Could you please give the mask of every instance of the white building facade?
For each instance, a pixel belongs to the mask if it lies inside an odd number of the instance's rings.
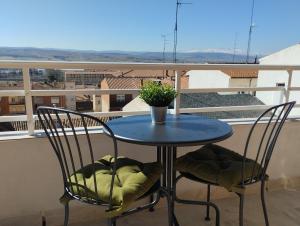
[[[189,88],[225,88],[229,87],[229,85],[230,77],[224,73],[218,70],[192,70],[186,73],[189,75]]]
[[[260,59],[260,64],[265,65],[300,65],[300,43],[295,45],[287,48]],[[257,83],[257,87],[272,87],[276,86],[287,87],[288,83],[288,78],[289,76],[287,71],[259,71]],[[278,104],[284,101],[284,93],[277,91],[269,91],[267,92],[257,92],[257,97],[263,102],[268,105]],[[300,71],[294,71],[292,75],[292,86],[300,86]],[[300,95],[299,91],[290,92],[289,100],[296,100],[298,104],[300,101]],[[300,108],[292,110],[292,115],[300,115]]]
[[[246,69],[240,70],[237,69],[233,70],[191,70],[186,73],[189,77],[189,88],[226,88],[241,87],[245,88],[256,87],[258,71],[250,69],[244,70]],[[222,94],[233,94],[228,92],[222,92]]]

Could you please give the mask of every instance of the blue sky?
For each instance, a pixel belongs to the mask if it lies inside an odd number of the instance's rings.
[[[168,41],[167,50],[172,51],[173,45],[173,34],[175,15],[175,0],[0,0],[1,7],[0,22],[1,31],[0,36],[0,46],[31,47],[78,49],[87,50],[119,50],[142,51],[161,51],[163,42],[160,34],[168,34]],[[179,17],[178,51],[212,50],[229,50],[233,48],[235,35],[237,32],[237,48],[244,52],[246,51],[252,0],[185,0],[194,4],[181,7]],[[300,0],[256,0],[254,19],[256,27],[253,34],[252,54],[267,54],[300,42]]]

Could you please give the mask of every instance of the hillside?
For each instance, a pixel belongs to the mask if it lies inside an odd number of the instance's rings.
[[[52,49],[17,47],[0,47],[0,60],[39,60],[62,61],[85,61],[108,62],[162,62],[162,52],[141,52],[119,51],[86,51],[78,50],[56,49]],[[178,62],[184,63],[203,63],[207,62],[216,63],[227,63],[232,62],[233,56],[232,54],[219,52],[199,52],[185,53],[181,52],[177,54]],[[246,57],[243,55],[236,55],[235,60],[236,63],[244,63]],[[168,52],[166,55],[166,62],[172,62],[172,53]],[[252,62],[255,59],[252,57]]]

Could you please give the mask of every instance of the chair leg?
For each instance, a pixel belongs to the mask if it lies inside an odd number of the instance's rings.
[[[239,210],[239,226],[243,226],[243,219],[244,221],[243,217],[244,203],[244,195],[242,194],[238,194],[240,199]]]
[[[108,224],[106,225],[111,226],[116,226],[117,224],[116,223],[116,219],[114,218],[109,218],[107,221]]]
[[[150,202],[151,204],[154,200],[154,196],[152,193],[150,196]],[[149,210],[149,212],[153,212],[154,211],[154,207],[150,207]]]
[[[206,207],[206,215],[205,219],[206,221],[210,221],[210,207],[208,204]],[[208,184],[207,187],[207,202],[210,202],[210,184]]]
[[[220,226],[220,212],[218,208],[219,207],[215,207],[216,215],[216,224],[214,225],[219,226]]]
[[[269,226],[269,223],[267,211],[265,200],[265,196],[264,198],[265,192],[265,180],[262,180],[261,185],[261,199],[263,210],[264,215],[265,223],[266,226]]]
[[[64,226],[67,226],[68,225],[69,215],[69,205],[67,202],[64,206],[64,210],[65,214],[64,219]]]

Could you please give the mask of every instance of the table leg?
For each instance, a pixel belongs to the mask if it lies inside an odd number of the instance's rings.
[[[176,176],[176,171],[174,167],[174,164],[176,160],[176,147],[168,146],[169,147],[164,146],[160,147],[161,146],[157,147],[157,161],[161,163],[163,167],[164,171],[161,179],[162,195],[162,196],[166,196],[168,205],[168,212],[169,226],[179,226],[177,219],[174,212],[175,192],[175,188],[176,182],[175,184]]]
[[[162,150],[161,146],[158,146],[157,149],[157,162],[161,164],[163,168],[162,157]],[[160,181],[160,186],[162,186],[162,177]],[[164,172],[163,173],[164,175]]]
[[[167,177],[167,192],[169,196],[168,202],[169,220],[169,224],[173,226],[174,220],[174,202],[172,186],[172,175],[173,177],[172,168],[172,151],[171,147],[167,147],[167,171],[166,169]]]
[[[162,165],[164,170],[163,175],[162,182],[162,186],[165,187],[167,186],[167,155],[166,148],[164,145],[162,148]]]
[[[172,203],[173,221],[173,222],[175,226],[179,226],[179,224],[176,217],[175,212],[175,198],[176,180],[176,173],[175,164],[177,156],[177,149],[176,147],[172,147],[170,151],[171,151],[171,157],[170,155],[172,165],[172,169],[170,173],[171,173],[171,189]]]

